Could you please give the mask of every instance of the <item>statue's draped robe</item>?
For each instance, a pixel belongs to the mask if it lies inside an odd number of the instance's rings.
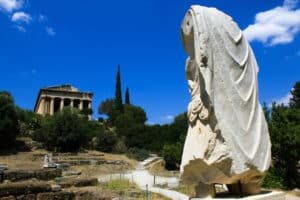
[[[226,169],[229,176],[243,173],[251,168],[263,172],[267,170],[270,164],[271,156],[270,149],[271,147],[268,130],[263,111],[258,100],[258,87],[257,78],[258,68],[255,57],[251,48],[236,23],[232,21],[231,17],[213,8],[209,8],[200,6],[192,6],[188,12],[182,25],[182,38],[185,48],[189,55],[189,59],[194,61],[198,68],[200,79],[195,81],[200,85],[200,91],[196,94],[192,94],[192,99],[198,95],[206,107],[211,107],[208,121],[198,119],[194,125],[190,125],[184,150],[181,167],[182,173],[187,165],[188,166],[190,161],[197,158],[197,150],[202,144],[201,142],[195,147],[196,140],[190,138],[194,128],[199,123],[205,124],[211,128],[212,132],[219,133],[224,140],[223,143],[227,148],[231,162],[231,169]]]

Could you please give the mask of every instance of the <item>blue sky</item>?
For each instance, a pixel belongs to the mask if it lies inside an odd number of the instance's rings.
[[[96,0],[81,1],[77,0],[0,0],[0,67],[1,71],[0,90],[9,90],[13,95],[17,105],[32,110],[40,87],[69,83],[83,91],[94,91],[93,108],[96,114],[100,102],[107,98],[114,96],[117,65],[121,64],[121,75],[123,94],[128,85],[133,104],[143,107],[147,113],[149,123],[166,123],[171,122],[174,116],[186,110],[190,98],[185,78],[184,68],[186,56],[182,46],[180,35],[180,24],[186,12],[191,5],[198,4],[217,8],[232,16],[244,32],[254,51],[260,68],[259,75],[259,97],[261,102],[281,101],[286,102],[290,90],[294,83],[300,79],[300,2],[293,0],[270,0],[266,1],[254,0],[235,1],[231,0],[151,0],[147,1],[133,0],[116,0],[112,1]]]

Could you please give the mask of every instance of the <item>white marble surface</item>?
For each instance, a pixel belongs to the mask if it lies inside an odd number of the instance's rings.
[[[214,200],[225,200],[223,199],[230,200],[286,200],[286,194],[283,192],[276,191],[272,191],[272,192],[264,194],[253,195],[251,196],[244,197],[238,198],[240,197],[234,197],[214,198]],[[191,198],[191,200],[204,200],[209,199],[211,198]]]
[[[259,185],[265,171],[269,168],[271,160],[271,145],[267,125],[264,114],[258,99],[258,83],[257,79],[258,67],[254,54],[238,25],[233,21],[231,17],[216,9],[200,6],[192,6],[184,18],[181,28],[183,45],[188,55],[186,63],[186,76],[191,96],[191,101],[188,107],[189,126],[182,159],[181,168],[182,177],[184,181],[193,184],[200,182],[207,184],[218,183],[233,184],[239,181],[244,185],[248,184],[247,189],[254,191],[253,185]]]

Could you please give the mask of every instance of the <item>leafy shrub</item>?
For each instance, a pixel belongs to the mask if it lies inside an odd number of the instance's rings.
[[[41,127],[34,132],[33,139],[34,139],[43,143],[47,149],[52,150],[61,151],[65,152],[66,151],[78,151],[81,147],[87,143],[87,137],[88,127],[86,118],[83,115],[79,114],[79,110],[77,109],[66,107],[60,112],[55,113],[54,117],[47,117],[43,118],[41,123]]]
[[[279,170],[274,168],[270,168],[268,172],[267,172],[263,181],[262,187],[270,189],[287,189],[285,185],[284,187],[284,172],[280,171]]]
[[[121,140],[117,141],[117,142],[113,147],[113,152],[116,153],[126,153],[127,151],[127,146],[126,146],[124,141],[122,140]]]
[[[127,153],[127,156],[130,158],[135,159],[139,161],[142,161],[148,158],[149,156],[149,151],[148,151],[144,149],[134,148],[130,148]]]
[[[118,137],[117,136],[114,132],[106,130],[104,132],[99,134],[96,138],[96,149],[100,151],[107,152],[112,152],[114,147],[118,141]]]
[[[170,170],[177,169],[178,169],[181,161],[182,149],[182,144],[176,143],[177,144],[164,145],[163,149],[161,153],[166,163],[166,168]]]
[[[37,114],[32,111],[23,109],[17,106],[16,109],[18,120],[20,132],[21,137],[22,136],[28,136],[30,137],[35,130],[41,127],[41,116]]]
[[[14,100],[10,93],[3,91],[5,92],[0,92],[0,142],[0,148],[7,148],[13,145],[15,142],[16,137],[19,132],[18,120],[15,108]]]

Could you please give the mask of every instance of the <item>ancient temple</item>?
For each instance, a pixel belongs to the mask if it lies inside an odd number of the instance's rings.
[[[93,93],[91,92],[82,92],[80,91],[76,88],[70,85],[61,85],[59,86],[55,86],[43,88],[40,89],[35,105],[34,109],[35,113],[43,115],[52,115],[56,112],[61,110],[65,107],[68,106],[80,109],[81,110],[85,109],[89,109],[91,108]],[[91,116],[89,116],[89,119],[91,119]]]

